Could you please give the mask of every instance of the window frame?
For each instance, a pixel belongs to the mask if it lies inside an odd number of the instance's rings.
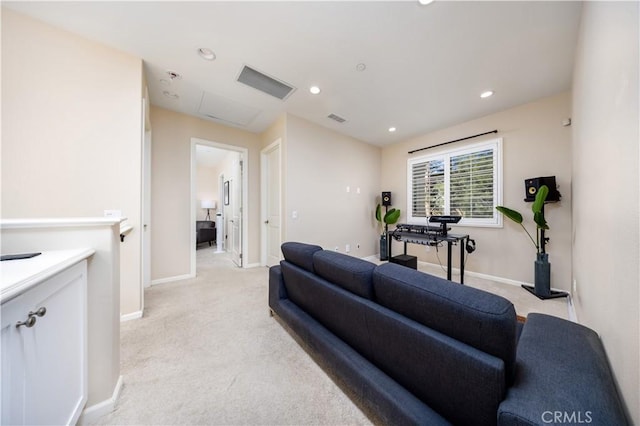
[[[446,214],[450,214],[450,189],[451,185],[450,180],[450,161],[451,157],[459,156],[489,149],[493,150],[493,218],[462,218],[457,225],[461,226],[480,227],[492,227],[499,228],[503,226],[502,215],[498,213],[495,207],[502,204],[503,187],[502,180],[503,167],[502,160],[502,137],[471,144],[467,144],[461,147],[451,148],[442,148],[430,154],[409,158],[407,161],[407,222],[413,224],[425,224],[427,217],[419,217],[413,216],[413,178],[412,173],[413,169],[413,165],[430,161],[441,160],[445,161],[444,170],[444,205]]]

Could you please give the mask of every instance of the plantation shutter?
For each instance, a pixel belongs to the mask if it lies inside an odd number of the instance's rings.
[[[494,148],[478,151],[450,157],[450,214],[460,215],[466,218],[492,218],[494,214]]]
[[[501,179],[502,155],[502,139],[495,139],[451,150],[442,151],[429,156],[411,158],[407,159],[407,220],[411,223],[424,223],[424,218],[436,215],[454,215],[463,217],[458,225],[473,226],[502,226],[502,216],[496,213],[495,207],[500,204],[502,197]]]
[[[443,159],[438,159],[434,160],[413,163],[411,171],[412,193],[412,204],[411,208],[413,217],[425,217],[437,214],[443,214],[444,208],[444,163]]]

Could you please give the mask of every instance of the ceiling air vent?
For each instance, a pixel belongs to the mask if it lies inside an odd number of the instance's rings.
[[[328,115],[328,118],[333,120],[339,123],[343,123],[347,120],[337,115],[332,113],[333,114]]]
[[[237,81],[282,100],[286,99],[295,89],[293,86],[266,75],[247,66],[244,66],[237,80]]]

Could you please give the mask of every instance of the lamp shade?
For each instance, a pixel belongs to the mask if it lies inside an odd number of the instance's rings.
[[[201,203],[201,208],[204,209],[215,209],[216,207],[216,201],[212,200],[202,200]]]

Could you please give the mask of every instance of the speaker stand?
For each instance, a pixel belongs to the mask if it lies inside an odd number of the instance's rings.
[[[542,296],[535,293],[535,291],[534,286],[525,285],[521,285],[524,289],[528,291],[540,299],[543,300],[558,298],[567,297],[568,293],[561,291],[550,290],[550,294],[545,296]]]

